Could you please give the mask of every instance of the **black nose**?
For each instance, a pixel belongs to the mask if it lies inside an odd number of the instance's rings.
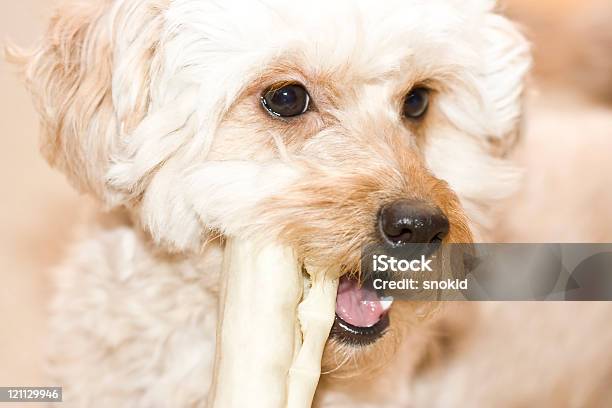
[[[392,244],[395,245],[406,243],[436,243],[441,242],[448,233],[449,229],[449,223],[447,218],[444,214],[438,207],[421,200],[398,200],[383,207],[379,214],[379,223],[380,231],[384,238]]]

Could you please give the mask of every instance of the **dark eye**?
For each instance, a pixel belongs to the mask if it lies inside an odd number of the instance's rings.
[[[298,84],[291,84],[280,87],[272,87],[262,96],[261,100],[263,105],[267,111],[276,116],[283,117],[291,117],[300,115],[304,113],[308,110],[310,99],[309,94],[303,86]]]
[[[422,117],[426,112],[428,108],[429,104],[429,89],[421,87],[418,87],[411,90],[406,97],[404,101],[403,108],[403,115],[408,118],[414,119],[418,119]]]

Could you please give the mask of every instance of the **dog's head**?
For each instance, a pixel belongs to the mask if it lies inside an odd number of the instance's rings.
[[[70,4],[57,13],[44,42],[26,65],[26,75],[41,114],[44,128],[43,151],[50,163],[60,168],[80,190],[91,192],[107,205],[128,207],[157,243],[173,250],[198,251],[211,236],[253,234],[278,237],[294,246],[305,265],[336,269],[353,277],[363,244],[382,241],[396,243],[420,241],[462,242],[471,240],[474,228],[486,224],[486,207],[512,190],[515,174],[502,158],[517,138],[524,76],[530,63],[527,44],[511,23],[493,12],[491,0],[374,1],[324,1],[290,2],[274,0],[222,2],[203,0],[116,0]],[[355,356],[379,356],[395,342],[407,325],[405,317],[419,315],[394,306],[390,312],[347,277],[341,281],[338,308],[339,323],[329,345]],[[331,352],[326,360],[331,369],[343,360]]]

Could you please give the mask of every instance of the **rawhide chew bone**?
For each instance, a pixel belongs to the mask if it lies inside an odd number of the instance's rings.
[[[209,394],[209,406],[216,408],[240,408],[244,407],[279,408],[285,407],[287,395],[286,387],[287,375],[295,353],[296,329],[296,312],[303,290],[303,278],[293,251],[289,248],[271,244],[259,246],[248,240],[228,239],[225,250],[220,292],[219,316],[213,381]]]
[[[316,271],[310,274],[311,286],[303,301],[298,307],[298,316],[303,339],[301,347],[296,356],[289,373],[288,394],[288,408],[295,408],[310,407],[319,379],[321,371],[321,361],[324,347],[332,326],[335,314],[335,304],[339,279],[328,276],[322,272]]]
[[[334,319],[334,307],[337,288],[337,279],[327,279],[323,274],[310,273],[312,284],[305,299],[301,304],[305,278],[292,249],[276,244],[259,245],[247,240],[229,239],[226,245],[224,264],[221,279],[219,315],[214,373],[209,396],[209,406],[215,408],[251,407],[282,408],[310,407],[319,378],[322,352]]]

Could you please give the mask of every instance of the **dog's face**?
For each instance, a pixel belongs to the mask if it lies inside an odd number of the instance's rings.
[[[63,169],[80,189],[92,192],[109,206],[121,205],[130,208],[143,226],[159,244],[178,251],[197,251],[215,235],[253,235],[275,237],[294,246],[306,268],[317,267],[354,277],[358,268],[360,247],[371,242],[470,242],[474,227],[486,224],[485,208],[511,191],[516,175],[502,158],[517,136],[523,78],[529,65],[527,44],[509,22],[493,13],[491,1],[324,1],[290,2],[274,0],[222,2],[203,0],[117,0],[64,9],[55,19],[46,41],[27,65],[27,77],[40,109],[46,134],[42,148],[50,162]],[[329,370],[342,363],[347,354],[353,363],[369,361],[391,349],[415,315],[411,305],[394,305],[391,310],[349,278],[341,279],[336,321],[326,360]]]

